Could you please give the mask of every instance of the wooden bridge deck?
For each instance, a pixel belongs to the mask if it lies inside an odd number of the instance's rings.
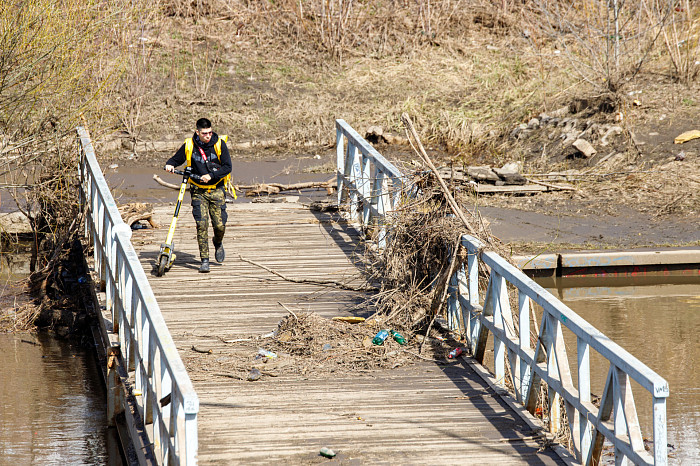
[[[310,310],[326,317],[348,314],[362,300],[358,293],[288,282],[239,259],[239,254],[287,276],[340,280],[357,275],[352,258],[359,244],[353,230],[326,213],[313,212],[298,204],[238,204],[228,205],[229,219],[225,243],[227,258],[221,266],[212,260],[211,274],[197,274],[199,262],[194,225],[189,205],[183,205],[175,238],[178,260],[164,277],[148,277],[174,339],[200,397],[199,428],[199,461],[203,464],[240,464],[282,462],[293,465],[328,461],[318,455],[324,445],[339,453],[333,461],[342,463],[431,464],[477,463],[482,464],[549,464],[561,462],[551,449],[540,451],[531,428],[477,373],[466,358],[448,367],[425,362],[397,369],[331,377],[310,375],[283,376],[251,382],[218,376],[195,364],[227,349],[223,340],[239,335],[271,332],[287,313],[277,301],[293,309]],[[152,270],[160,243],[164,240],[174,206],[164,205],[156,207],[156,219],[164,228],[134,231],[132,240],[147,274]],[[214,349],[209,356],[192,351],[192,347]]]

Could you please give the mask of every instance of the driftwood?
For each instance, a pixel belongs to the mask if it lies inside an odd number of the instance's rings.
[[[236,187],[246,191],[246,197],[251,197],[263,194],[277,194],[283,191],[289,191],[314,188],[322,188],[328,190],[330,194],[335,187],[336,178],[333,178],[324,182],[304,182],[291,184],[269,183],[264,183],[253,185],[243,185]]]
[[[306,182],[290,184],[270,183],[263,183],[251,185],[235,185],[236,189],[246,191],[246,196],[250,197],[265,194],[277,194],[284,191],[291,191],[304,189],[319,188],[325,189],[330,191],[335,188],[335,177],[325,182]],[[179,190],[180,185],[169,183],[165,181],[154,173],[153,178],[160,185],[173,189]]]
[[[365,286],[361,286],[357,287],[341,282],[330,280],[322,280],[298,279],[290,278],[263,265],[255,262],[249,259],[244,258],[239,255],[239,259],[243,261],[261,268],[287,281],[295,283],[302,283],[313,284],[321,286],[332,286],[351,291],[360,291],[364,292],[371,291],[378,291],[375,287]]]
[[[128,203],[118,208],[119,211],[124,222],[131,227],[136,222],[142,220],[147,220],[152,228],[159,228],[159,224],[152,218],[154,214],[151,205],[146,203]]]
[[[163,180],[158,175],[154,174],[153,179],[159,184],[163,186],[177,190],[179,190],[180,189],[180,185],[169,183]]]

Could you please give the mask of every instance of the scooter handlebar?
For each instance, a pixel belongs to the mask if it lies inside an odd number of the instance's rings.
[[[189,170],[185,171],[174,169],[173,172],[175,174],[184,176],[186,175],[196,181],[201,181],[201,176],[193,173],[189,172]]]

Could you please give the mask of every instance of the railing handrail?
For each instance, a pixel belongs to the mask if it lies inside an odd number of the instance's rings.
[[[376,222],[378,229],[376,240],[379,247],[383,247],[386,233],[385,218],[387,214],[398,206],[405,183],[402,173],[363,138],[348,124],[343,119],[336,119],[336,139],[338,204],[342,203],[349,198],[351,220],[361,225],[363,230]]]
[[[371,157],[381,170],[398,180],[402,180],[404,175],[391,163],[353,129],[348,123],[341,119],[336,119],[336,129],[345,135],[349,140],[353,142],[362,153],[366,156]]]
[[[612,443],[618,458],[626,457],[639,464],[667,464],[666,399],[670,394],[667,381],[606,336],[495,252],[483,251],[484,245],[474,236],[462,235],[462,244],[467,250],[467,269],[458,270],[449,282],[448,324],[452,329],[462,331],[475,358],[483,364],[486,344],[489,333],[493,336],[495,377],[497,384],[506,385],[506,368],[508,363],[516,399],[532,413],[536,412],[539,383],[544,382],[549,388],[549,430],[558,431],[561,419],[559,396],[572,419],[568,419],[577,460],[590,465],[599,460],[605,438]],[[365,220],[365,216],[359,217],[358,205],[367,210],[367,205],[389,196],[383,184],[370,191],[366,189],[367,172],[354,168],[370,160],[385,169],[394,179],[403,180],[403,175],[342,120],[337,120],[338,204],[349,200],[351,217]],[[646,453],[629,379],[634,380],[651,394],[653,407],[653,456]],[[592,403],[590,389],[590,349],[607,359],[610,366],[599,408]],[[577,340],[576,381],[574,385],[561,326],[573,332]],[[530,302],[538,304],[543,310],[542,321],[534,348],[531,342]],[[479,294],[479,260],[488,267],[489,284],[482,303]],[[393,209],[378,209],[372,213],[378,223],[386,225],[385,216],[399,205],[396,195],[392,203]],[[511,308],[508,284],[518,292],[517,321]],[[343,142],[347,137],[347,150]]]
[[[95,270],[106,284],[106,305],[112,316],[114,330],[119,336],[119,343],[128,370],[136,370],[134,390],[140,413],[146,423],[154,422],[153,441],[159,462],[193,465],[197,463],[197,414],[199,410],[199,400],[167,326],[146,275],[131,242],[131,229],[123,221],[96,158],[89,135],[84,128],[78,127],[81,185],[81,199],[87,208],[86,233],[94,240]],[[170,394],[170,403],[160,402]]]
[[[594,349],[617,366],[623,368],[636,381],[649,392],[659,397],[667,397],[669,393],[668,383],[659,375],[576,313],[520,270],[509,263],[495,252],[486,251],[480,254],[482,261],[503,276],[520,291],[548,311],[558,313],[559,320],[576,335],[584,340]],[[483,243],[471,235],[462,235],[462,245],[471,253],[475,254],[484,247]]]

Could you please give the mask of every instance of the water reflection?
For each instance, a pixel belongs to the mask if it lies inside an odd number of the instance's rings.
[[[634,286],[623,286],[623,281],[612,283],[606,279],[580,278],[559,281],[548,290],[586,320],[668,381],[671,395],[667,402],[668,442],[674,446],[669,462],[673,464],[700,464],[700,372],[698,362],[700,355],[700,279],[675,284],[661,283],[657,280]],[[592,390],[600,394],[609,365],[599,355],[591,355],[592,377]],[[642,425],[651,426],[651,398],[638,385],[634,391]],[[567,342],[567,350],[571,363],[575,364],[576,346],[575,341]],[[647,430],[643,435],[651,437],[652,433]],[[541,284],[546,287],[555,284],[545,282]]]
[[[108,464],[105,395],[93,354],[83,348],[53,338],[46,334],[34,335],[18,335],[0,334],[0,441],[0,464]]]

